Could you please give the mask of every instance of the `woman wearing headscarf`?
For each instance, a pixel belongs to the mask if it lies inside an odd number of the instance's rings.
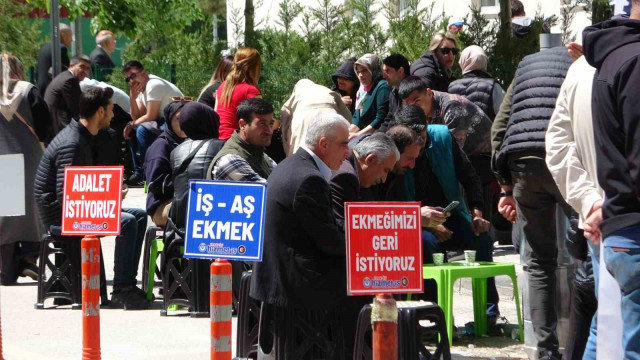
[[[373,133],[383,122],[389,110],[389,95],[392,89],[382,77],[381,66],[379,58],[375,55],[371,54],[366,54],[355,62],[354,69],[361,84],[356,97],[355,106],[355,111],[352,118],[352,124],[350,128],[351,138],[360,135]]]
[[[38,269],[36,262],[38,255],[40,238],[45,229],[40,220],[33,189],[36,171],[44,148],[42,144],[49,142],[53,135],[52,121],[46,104],[36,88],[24,79],[24,67],[17,57],[7,54],[0,54],[0,109],[2,126],[0,130],[0,155],[22,154],[24,163],[24,176],[25,216],[0,217],[0,285],[14,284],[19,276],[27,276],[37,280]]]
[[[355,107],[355,102],[360,83],[354,69],[355,58],[351,57],[340,66],[332,76],[332,80],[335,86],[330,90],[338,92],[341,94],[343,102],[349,109],[352,115],[354,113]]]
[[[464,49],[461,54],[459,62],[463,75],[461,79],[453,81],[449,86],[448,92],[454,94],[462,95],[480,107],[489,118],[493,121],[498,111],[504,96],[504,91],[500,85],[487,71],[488,59],[483,49],[475,44]]]
[[[175,189],[174,198],[174,205],[171,211],[171,219],[178,229],[184,229],[186,217],[186,211],[188,195],[189,180],[207,179],[207,171],[212,160],[222,147],[225,141],[219,139],[219,116],[209,106],[199,103],[188,103],[183,108],[179,119],[180,127],[188,138],[172,151],[171,156],[171,164],[173,181]]]
[[[152,217],[153,222],[158,226],[164,227],[166,224],[170,208],[172,204],[174,193],[174,188],[172,178],[172,171],[170,161],[170,155],[173,149],[183,142],[186,137],[185,133],[180,129],[179,120],[182,108],[188,103],[185,101],[175,101],[167,105],[164,109],[164,117],[168,123],[164,130],[152,144],[146,153],[144,166],[145,176],[148,182],[148,190],[146,206],[148,215]]]

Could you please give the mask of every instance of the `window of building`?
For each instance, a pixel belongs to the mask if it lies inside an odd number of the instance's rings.
[[[480,0],[481,10],[483,14],[487,14],[491,15],[495,14],[499,14],[500,9],[500,5],[499,0]]]

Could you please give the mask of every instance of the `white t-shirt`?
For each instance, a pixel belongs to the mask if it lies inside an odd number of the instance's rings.
[[[137,100],[143,103],[146,108],[149,101],[160,101],[161,104],[159,112],[159,116],[162,116],[165,106],[171,102],[171,97],[176,96],[183,96],[183,94],[175,85],[168,81],[153,75],[149,75],[149,79],[143,92],[138,95]],[[157,121],[142,124],[152,127],[157,127]]]
[[[128,94],[122,90],[106,83],[85,77],[80,83],[81,90],[84,91],[88,88],[93,87],[105,88],[110,87],[114,92],[112,99],[114,104],[119,106],[128,113],[130,113],[130,99]]]

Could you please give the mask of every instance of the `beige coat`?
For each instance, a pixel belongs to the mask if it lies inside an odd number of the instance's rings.
[[[591,67],[583,56],[578,59],[569,69],[557,100],[555,109],[549,123],[545,139],[546,155],[546,163],[560,191],[567,202],[579,213],[581,227],[595,202],[603,199],[604,193],[598,184],[596,168],[596,158],[591,107],[592,91],[592,85],[595,74],[595,68]]]
[[[341,96],[338,92],[332,91],[328,88],[314,83],[308,79],[302,79],[296,83],[291,97],[286,101],[281,110],[281,117],[280,117],[284,150],[287,156],[293,154],[304,142],[308,126],[311,120],[319,113],[336,113],[343,116],[348,122],[351,118],[351,113],[349,109],[343,102]]]

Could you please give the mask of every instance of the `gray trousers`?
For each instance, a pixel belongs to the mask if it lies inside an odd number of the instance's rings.
[[[558,251],[556,232],[556,203],[562,207],[566,215],[570,215],[571,207],[564,201],[543,159],[516,159],[509,163],[514,184],[513,193],[516,201],[518,221],[522,222],[524,234],[528,245],[525,254],[525,261],[528,267],[529,298],[532,324],[537,342],[538,350],[557,350],[559,346],[556,330],[557,320],[556,301],[556,275]]]

